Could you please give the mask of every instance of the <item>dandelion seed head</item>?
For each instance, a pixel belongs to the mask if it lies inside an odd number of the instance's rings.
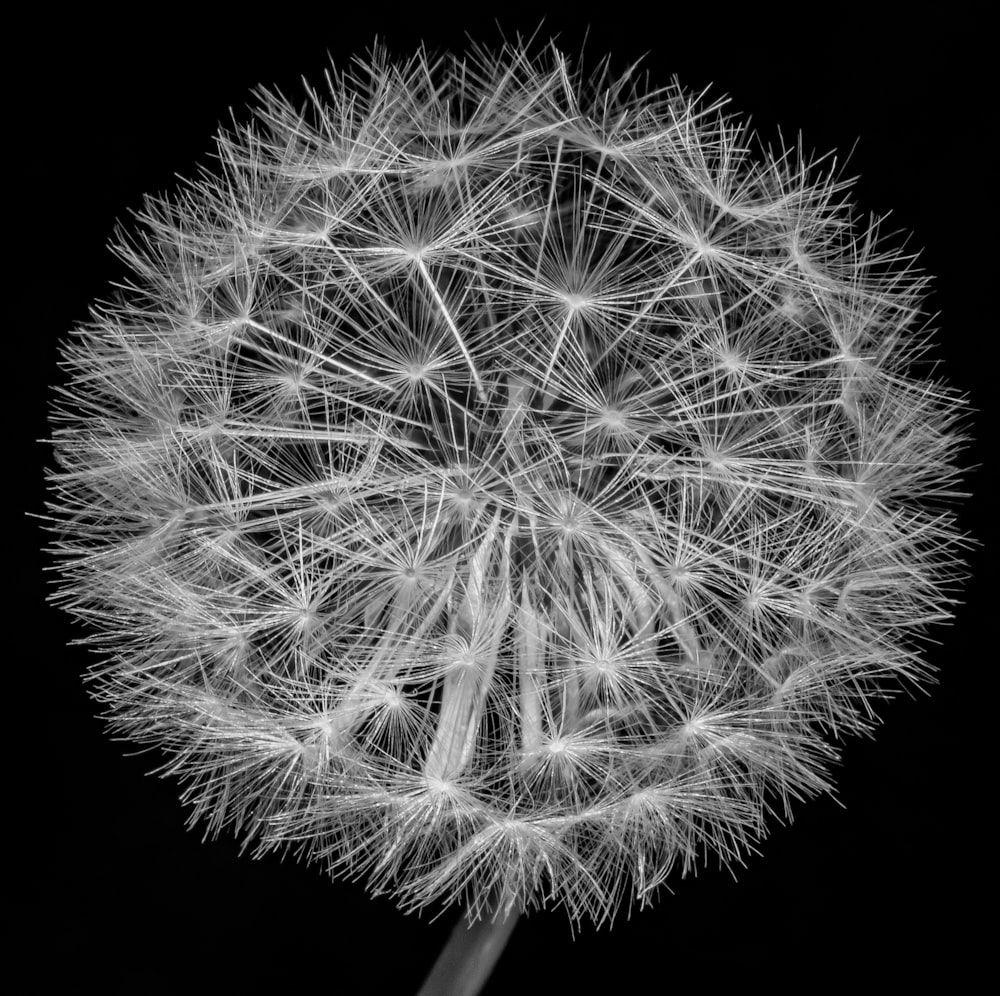
[[[252,838],[260,851],[293,849],[337,875],[361,875],[408,910],[472,895],[477,910],[498,882],[518,908],[561,903],[572,919],[604,920],[715,853],[729,863],[767,831],[766,814],[830,789],[831,739],[872,729],[876,699],[929,676],[918,650],[926,626],[948,619],[963,543],[948,507],[959,495],[962,400],[949,386],[923,376],[925,276],[850,208],[844,182],[799,149],[764,150],[719,100],[573,69],[554,45],[536,55],[516,44],[458,59],[393,61],[376,49],[365,76],[338,73],[301,108],[265,90],[251,127],[218,133],[219,171],[147,206],[140,239],[121,247],[135,283],[62,345],[71,381],[52,412],[57,466],[49,476],[61,605],[88,625],[105,657],[90,676],[116,734],[166,748],[196,820]]]

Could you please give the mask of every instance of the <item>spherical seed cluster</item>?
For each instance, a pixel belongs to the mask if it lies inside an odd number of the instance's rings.
[[[792,800],[828,789],[829,738],[872,727],[871,700],[926,674],[912,636],[947,613],[959,539],[946,505],[955,495],[958,397],[912,371],[928,337],[919,325],[925,280],[840,199],[847,184],[792,152],[751,154],[746,128],[675,85],[653,92],[600,70],[587,86],[555,48],[539,58],[512,44],[496,54],[393,64],[379,51],[298,108],[263,90],[254,124],[218,135],[218,168],[174,198],[146,201],[143,237],[119,245],[135,283],[63,347],[70,377],[53,418],[59,469],[50,476],[63,606],[90,624],[104,657],[91,676],[119,734],[166,748],[197,820],[243,834],[261,849],[290,847],[417,909],[438,898],[563,905],[572,918],[611,916],[622,902],[646,902],[675,866],[685,872],[710,851],[733,861]]]

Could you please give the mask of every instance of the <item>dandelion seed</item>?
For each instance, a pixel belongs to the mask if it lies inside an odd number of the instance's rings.
[[[328,99],[310,92],[310,117],[265,91],[252,128],[218,135],[221,174],[147,206],[143,237],[121,250],[137,286],[62,345],[71,377],[52,413],[57,462],[49,483],[62,606],[89,624],[106,658],[91,675],[117,733],[168,748],[196,820],[255,839],[260,850],[298,847],[334,874],[362,875],[409,910],[469,896],[468,916],[505,919],[537,905],[563,905],[571,919],[606,920],[713,853],[730,863],[766,831],[766,814],[828,789],[829,740],[874,726],[873,702],[897,684],[927,677],[913,640],[950,613],[962,539],[946,506],[957,498],[963,402],[948,386],[917,376],[924,278],[835,200],[847,186],[792,149],[754,151],[742,126],[676,84],[651,94],[603,69],[587,83],[552,45],[547,59],[510,44],[499,53],[430,62],[424,53],[396,66],[376,51],[367,78],[333,75]]]

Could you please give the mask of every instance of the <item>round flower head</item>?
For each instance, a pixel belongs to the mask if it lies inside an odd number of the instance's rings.
[[[379,49],[299,107],[263,90],[254,123],[218,134],[218,165],[172,199],[146,200],[141,237],[119,241],[134,281],[63,346],[70,377],[53,417],[59,469],[50,476],[63,605],[91,625],[102,658],[91,675],[117,734],[166,748],[196,820],[365,879],[409,909],[461,897],[473,912],[561,904],[572,918],[606,919],[712,853],[733,861],[795,800],[830,789],[831,739],[873,727],[872,700],[929,675],[913,640],[927,623],[948,618],[960,539],[945,505],[955,492],[960,399],[913,371],[927,339],[921,303],[927,280],[843,200],[848,184],[795,150],[753,150],[747,128],[676,84],[655,91],[606,71],[575,75],[555,47],[537,59],[520,46],[393,64]]]

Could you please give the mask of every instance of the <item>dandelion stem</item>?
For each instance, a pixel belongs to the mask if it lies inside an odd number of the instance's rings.
[[[428,752],[424,770],[428,778],[449,780],[459,774],[469,758],[478,729],[483,702],[496,664],[495,648],[478,646],[488,613],[486,582],[487,570],[496,542],[500,516],[499,510],[470,564],[465,596],[452,624],[453,630],[461,630],[469,639],[468,658],[455,663],[444,679],[438,725],[434,740]]]
[[[519,911],[514,909],[505,916],[498,914],[495,920],[485,916],[471,924],[467,923],[464,915],[457,923],[417,996],[477,996],[483,988],[513,931],[519,919]]]
[[[519,666],[519,696],[522,748],[528,754],[536,750],[541,743],[542,727],[541,699],[544,676],[545,631],[541,621],[531,605],[527,587],[522,592],[516,635]]]

